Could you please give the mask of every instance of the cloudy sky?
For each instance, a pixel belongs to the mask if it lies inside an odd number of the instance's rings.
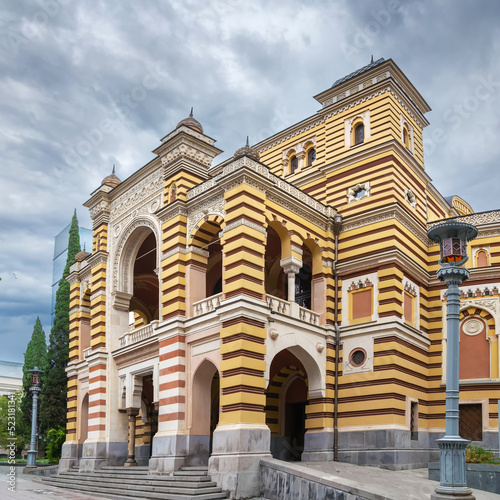
[[[80,225],[91,228],[90,217],[82,205],[116,163],[117,174],[122,180],[153,158],[152,151],[194,105],[196,117],[222,150],[221,161],[243,145],[247,134],[252,144],[314,113],[320,108],[312,96],[330,87],[335,80],[381,57],[394,59],[434,110],[427,115],[431,124],[425,131],[426,169],[443,195],[460,194],[477,212],[500,208],[499,190],[500,182],[500,3],[489,0],[450,1],[390,0],[212,0],[161,0],[156,2],[41,0],[0,0],[0,147],[2,151],[0,189],[0,359],[21,362],[38,314],[48,337],[50,330],[51,281],[54,236],[68,224],[76,207]]]

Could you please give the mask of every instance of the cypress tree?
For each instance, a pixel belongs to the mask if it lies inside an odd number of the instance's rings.
[[[69,232],[68,251],[66,263],[56,294],[54,321],[49,338],[49,342],[45,381],[42,391],[40,419],[43,434],[52,428],[65,427],[67,416],[67,377],[65,369],[69,359],[69,318],[70,286],[66,279],[69,274],[70,266],[75,262],[75,256],[80,250],[78,222],[75,209]]]
[[[32,397],[29,389],[32,384],[31,373],[27,372],[36,366],[45,372],[47,363],[47,351],[46,336],[39,318],[37,317],[34,327],[31,339],[28,344],[24,355],[23,376],[23,389],[21,402],[20,406],[23,416],[25,427],[28,431],[26,438],[29,438],[29,433],[31,424],[32,406]],[[42,384],[45,378],[42,374]]]

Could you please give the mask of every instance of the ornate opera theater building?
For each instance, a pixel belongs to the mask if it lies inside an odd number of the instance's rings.
[[[251,147],[247,145],[219,165],[211,166],[220,151],[193,116],[181,121],[154,150],[155,158],[123,181],[110,174],[86,203],[93,221],[93,248],[90,254],[81,251],[71,269],[70,347],[67,438],[60,467],[92,471],[105,465],[146,464],[152,474],[167,474],[186,465],[205,464],[218,484],[241,498],[258,492],[257,474],[261,456],[287,460],[338,460],[394,468],[423,467],[439,453],[435,440],[444,434],[446,353],[445,287],[436,277],[440,249],[426,237],[428,228],[438,220],[453,218],[476,225],[480,234],[468,247],[470,278],[461,287],[460,397],[461,435],[494,449],[498,442],[500,299],[500,211],[477,213],[459,196],[445,197],[437,191],[425,169],[422,135],[429,106],[393,60],[380,59],[341,79],[314,98],[322,105],[316,114]]]

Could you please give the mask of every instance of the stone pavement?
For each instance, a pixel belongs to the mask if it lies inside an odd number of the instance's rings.
[[[295,474],[305,477],[331,481],[348,486],[354,484],[358,490],[363,490],[367,492],[367,498],[376,498],[390,500],[427,500],[438,483],[427,479],[427,469],[403,471],[392,471],[370,467],[365,467],[339,462],[314,462],[286,463],[280,462]],[[21,466],[16,468],[15,481],[15,491],[9,491],[9,468],[5,466],[0,466],[0,500],[96,500],[97,497],[58,488],[44,485],[39,478],[29,475],[23,475]],[[477,490],[472,490],[477,500],[500,500],[500,495]],[[263,497],[255,500],[265,500]]]
[[[0,499],[5,500],[96,500],[96,496],[89,496],[89,495],[44,485],[41,481],[41,477],[23,474],[23,467],[15,467],[15,474],[9,477],[9,467],[1,465],[0,468]],[[12,482],[15,485],[11,486]]]
[[[428,500],[438,483],[427,478],[428,471],[425,469],[394,471],[365,466],[359,466],[347,463],[337,462],[301,462],[290,464],[301,474],[317,473],[318,477],[349,485],[355,484],[357,489],[368,493],[367,498],[378,498],[386,500]],[[476,500],[500,500],[500,495],[479,490],[472,490]]]

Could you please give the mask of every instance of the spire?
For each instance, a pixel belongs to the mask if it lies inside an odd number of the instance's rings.
[[[113,174],[115,174],[115,164],[113,164],[112,173]]]
[[[249,137],[247,134],[246,147],[249,147]]]
[[[192,118],[193,118],[193,107],[191,107],[191,109],[189,117]]]
[[[371,63],[375,62],[374,61],[374,57],[372,53],[371,59]]]

